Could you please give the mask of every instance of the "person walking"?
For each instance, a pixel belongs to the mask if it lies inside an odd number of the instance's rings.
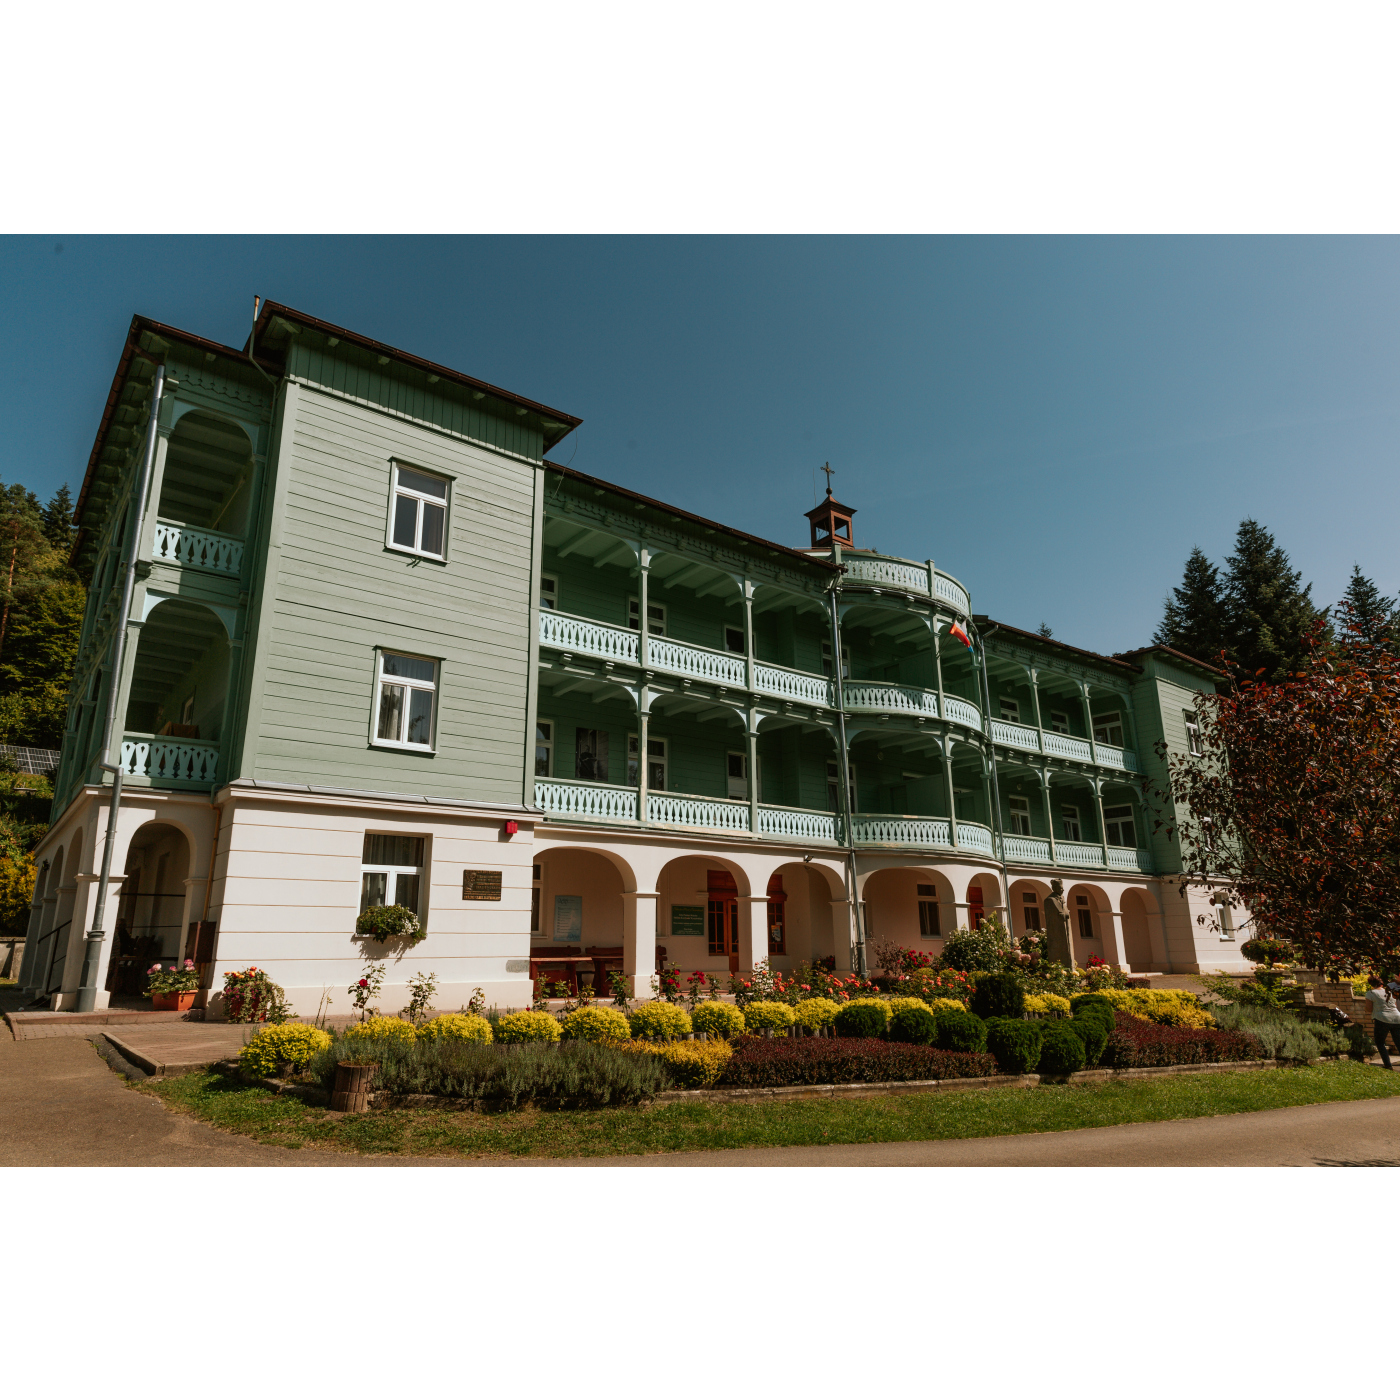
[[[1400,1002],[1378,975],[1371,975],[1368,979],[1367,999],[1372,1003],[1373,1025],[1373,1036],[1385,1069],[1393,1070],[1387,1047],[1388,1037],[1400,1053]]]

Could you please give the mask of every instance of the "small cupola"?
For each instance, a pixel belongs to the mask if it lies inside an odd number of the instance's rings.
[[[838,545],[848,548],[854,547],[852,520],[855,510],[841,504],[834,499],[828,486],[825,500],[817,507],[805,514],[811,525],[811,548],[827,548]]]

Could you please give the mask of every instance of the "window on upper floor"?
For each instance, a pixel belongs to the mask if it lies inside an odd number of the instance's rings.
[[[1133,810],[1130,804],[1104,808],[1104,816],[1106,837],[1108,845],[1124,847],[1136,847],[1136,837]]]
[[[440,559],[445,558],[449,484],[446,479],[395,463],[392,467],[393,479],[393,506],[389,524],[389,547],[425,557]]]
[[[1012,795],[1008,799],[1010,815],[1010,827],[1012,835],[1031,836],[1030,802],[1028,797]]]
[[[666,627],[667,613],[666,605],[648,601],[648,632],[654,636],[663,637],[667,635]],[[640,630],[640,605],[638,597],[630,597],[628,601],[628,625],[633,630]]]
[[[362,857],[362,889],[361,912],[372,906],[403,905],[421,917],[420,898],[424,860],[425,837],[394,834],[365,833]]]
[[[1070,731],[1068,713],[1052,710],[1049,716],[1049,728],[1054,732],[1068,735]]]
[[[727,796],[732,799],[742,800],[748,798],[747,767],[747,757],[744,753],[731,751],[726,754],[727,778]]]
[[[1121,713],[1116,711],[1098,714],[1093,717],[1093,735],[1096,742],[1119,747],[1124,746],[1124,731]]]
[[[828,809],[834,812],[839,810],[840,799],[839,778],[839,764],[833,760],[827,760],[827,787]],[[848,765],[848,786],[849,812],[853,813],[858,810],[856,802],[856,768],[853,763]]]
[[[742,655],[747,653],[744,629],[726,625],[724,629],[724,637],[725,649],[730,652]]]
[[[822,641],[822,663],[823,673],[829,677],[833,677],[832,654],[831,642],[827,641]],[[844,645],[841,649],[841,676],[843,680],[849,679],[851,674],[850,663],[850,649]]]
[[[1062,806],[1062,817],[1063,839],[1076,842],[1081,840],[1080,814],[1077,806],[1067,804]]]
[[[558,582],[556,576],[542,575],[540,582],[540,607],[545,610],[558,610]]]
[[[552,776],[554,744],[554,724],[551,720],[538,719],[536,725],[536,734],[534,768],[535,776],[548,778]]]
[[[667,791],[668,741],[663,738],[649,738],[647,742],[647,788],[653,791]],[[628,738],[628,783],[635,786],[638,781],[638,736],[632,733]]]
[[[1001,697],[999,703],[1001,720],[1008,723],[1020,723],[1019,703],[1013,698]]]
[[[430,659],[380,650],[376,662],[376,690],[372,733],[374,745],[432,751],[434,739],[435,700],[437,688],[437,663]]]
[[[1183,711],[1183,718],[1186,732],[1188,749],[1192,756],[1203,756],[1203,747],[1198,719],[1195,712]]]

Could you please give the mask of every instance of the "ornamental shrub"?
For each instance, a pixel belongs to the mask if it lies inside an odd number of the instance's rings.
[[[1020,1018],[1024,1010],[1024,992],[1017,978],[1012,973],[996,973],[978,978],[971,1002],[971,1010],[986,1021],[995,1018]]]
[[[815,1030],[832,1025],[840,1009],[840,1004],[826,997],[815,997],[802,1000],[793,1008],[795,1024],[807,1030]]]
[[[698,1005],[689,1017],[694,1031],[728,1040],[743,1033],[745,1029],[744,1014],[737,1007],[721,1001],[708,1001]]]
[[[863,1039],[879,1037],[885,1032],[888,1020],[884,1003],[866,999],[858,999],[840,1008],[833,1022],[836,1033],[839,1037]]]
[[[1106,1021],[1111,1031],[1116,1008],[1104,993],[1089,993],[1076,996],[1070,999],[1071,1012],[1075,1017],[1087,1014],[1097,1015]]]
[[[733,1054],[733,1048],[725,1038],[706,1043],[683,1041],[652,1043],[634,1041],[628,1043],[627,1048],[637,1053],[656,1057],[665,1065],[676,1088],[698,1088],[710,1086],[717,1082]]]
[[[609,1007],[583,1006],[573,1011],[563,1018],[562,1029],[564,1037],[569,1040],[581,1040],[593,1042],[626,1042],[631,1036],[628,1019],[621,1012]]]
[[[1056,1019],[1041,1023],[1042,1039],[1041,1049],[1037,1067],[1041,1074],[1059,1077],[1070,1075],[1084,1068],[1086,1063],[1086,1047],[1084,1041],[1071,1025],[1063,1020]]]
[[[1194,995],[1184,990],[1106,989],[1097,994],[1109,1002],[1114,1011],[1127,1013],[1159,1024],[1209,1028],[1215,1025],[1213,1017],[1199,1003]]]
[[[921,998],[912,996],[897,995],[888,997],[885,1002],[890,1014],[891,1021],[898,1012],[907,1009],[928,1009],[927,1003]]]
[[[965,1053],[979,1053],[985,1050],[987,1037],[986,1023],[960,1006],[940,1012],[936,1018],[936,1043],[941,1050]]]
[[[369,906],[359,916],[356,923],[356,934],[381,943],[392,937],[403,937],[415,943],[426,937],[417,914],[406,906],[396,904],[385,906]]]
[[[1043,1027],[1046,1023],[1005,1018],[999,1018],[987,1022],[987,1048],[996,1059],[1001,1072],[1008,1074],[1028,1074],[1036,1068],[1041,1051]]]
[[[918,1005],[897,1010],[891,1019],[887,1033],[890,1041],[920,1045],[931,1045],[937,1037],[937,1020],[925,1005]]]
[[[852,999],[849,1005],[862,1004],[868,1004],[876,1007],[883,1013],[886,1028],[893,1013],[890,1000],[880,997],[863,996]]]
[[[517,1012],[501,1017],[495,1027],[495,1039],[498,1043],[513,1044],[535,1041],[553,1042],[561,1039],[561,1029],[558,1020],[546,1012],[529,1010]]]
[[[1024,997],[1024,1008],[1026,1012],[1049,1017],[1069,1017],[1071,1013],[1070,999],[1050,993],[1037,994],[1031,993]]]
[[[690,1032],[693,1027],[692,1019],[683,1008],[665,1001],[653,1001],[636,1007],[627,1018],[631,1035],[667,1039],[679,1038]]]
[[[310,1025],[291,1023],[269,1027],[260,1031],[242,1049],[238,1057],[239,1070],[249,1078],[264,1078],[276,1075],[286,1064],[296,1068],[304,1067],[316,1053],[331,1046],[331,1035]]]
[[[369,1041],[395,1041],[412,1042],[417,1038],[415,1028],[408,1022],[394,1016],[373,1016],[363,1022],[348,1029],[345,1033],[345,1039],[361,1043]]]
[[[995,1062],[990,1055],[950,1053],[933,1047],[896,1043],[868,1038],[829,1039],[811,1038],[765,1040],[747,1037],[735,1043],[732,1057],[718,1080],[721,1085],[739,1087],[772,1087],[801,1084],[876,1083],[899,1081],[978,1078],[996,1074]]]
[[[420,1039],[429,1040],[448,1038],[488,1043],[493,1040],[491,1025],[484,1017],[473,1014],[449,1013],[434,1017],[419,1027],[417,1033]]]
[[[936,1016],[946,1011],[956,1011],[960,1012],[967,1011],[966,1002],[948,997],[940,997],[928,1002],[929,1010]]]
[[[1266,1058],[1263,1045],[1255,1035],[1232,1030],[1204,1029],[1158,1025],[1124,1013],[1118,1013],[1101,1060],[1102,1064],[1114,1068],[1227,1062]]]
[[[773,1001],[755,1001],[749,1003],[743,1010],[746,1029],[750,1034],[767,1029],[786,1031],[795,1023],[794,1009],[785,1003]]]
[[[1098,1064],[1102,1055],[1112,1028],[1110,1023],[1091,1009],[1087,1015],[1077,1015],[1065,1023],[1073,1033],[1079,1037],[1084,1047],[1085,1067],[1092,1067]]]
[[[999,972],[1004,968],[1006,955],[1011,951],[1010,937],[998,921],[982,919],[975,930],[958,929],[947,937],[940,960],[941,967],[966,972]]]

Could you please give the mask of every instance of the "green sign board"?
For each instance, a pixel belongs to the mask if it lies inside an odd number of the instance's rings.
[[[581,943],[582,926],[582,897],[575,895],[556,895],[554,902],[554,917],[553,942]]]
[[[691,906],[671,905],[671,936],[691,936],[704,937],[706,931],[705,906]]]

